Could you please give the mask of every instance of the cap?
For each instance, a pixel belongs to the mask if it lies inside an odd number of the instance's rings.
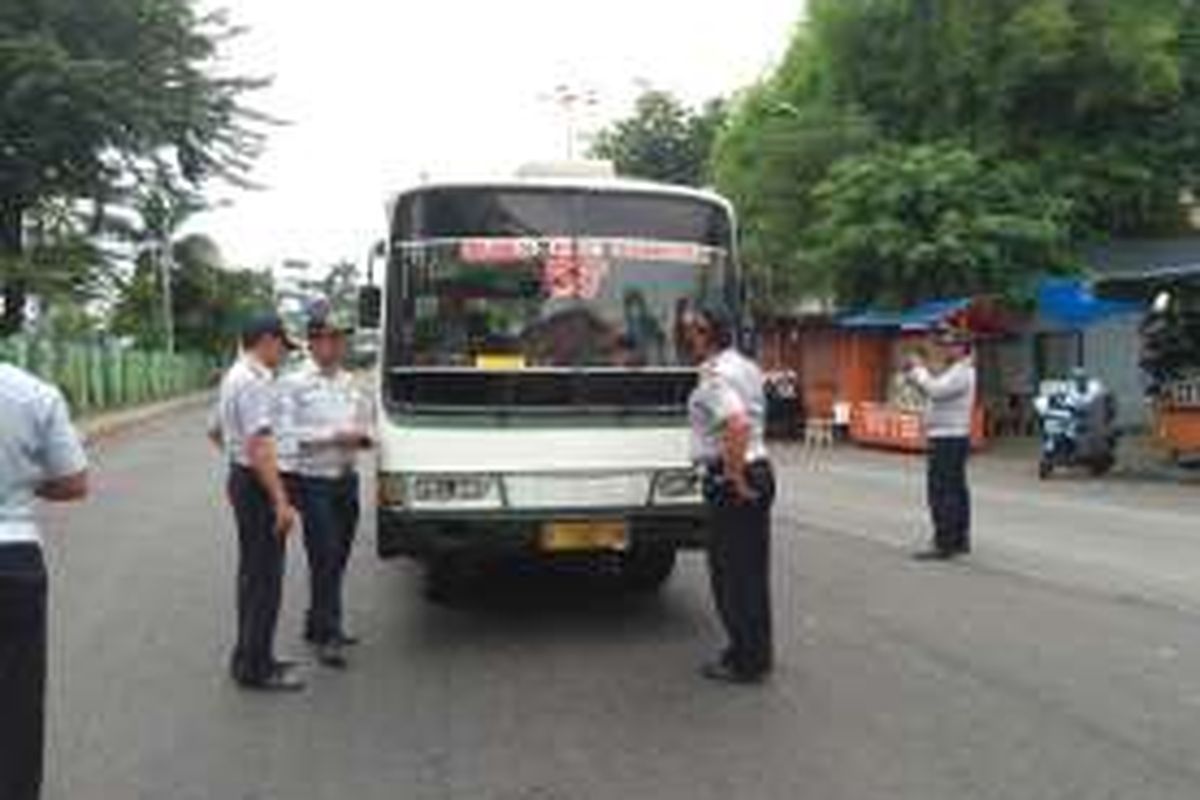
[[[953,346],[958,345],[967,345],[971,344],[973,339],[971,331],[966,328],[944,323],[934,328],[932,332],[935,340],[940,344]]]
[[[281,317],[276,312],[262,312],[250,317],[242,328],[242,339],[243,345],[249,347],[254,345],[263,338],[267,336],[278,336],[288,350],[298,350],[298,345],[292,340]]]

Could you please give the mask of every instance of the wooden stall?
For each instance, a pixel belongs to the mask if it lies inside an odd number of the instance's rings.
[[[843,333],[839,357],[841,401],[849,407],[849,438],[859,445],[909,452],[924,452],[928,446],[924,420],[925,414],[923,402],[902,377],[904,356],[928,337],[930,329],[948,323],[973,331],[972,321],[984,319],[991,306],[977,310],[973,302],[966,299],[929,303],[905,312],[862,314],[842,321]],[[980,401],[974,412],[972,439],[975,448],[982,448],[987,443],[984,405]]]
[[[1178,459],[1182,456],[1200,454],[1200,379],[1181,381],[1171,386],[1155,407],[1155,433],[1162,446],[1169,451],[1173,459]]]

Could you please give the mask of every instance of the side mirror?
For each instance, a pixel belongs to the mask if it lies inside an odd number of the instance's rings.
[[[369,330],[378,330],[382,322],[382,290],[376,286],[364,286],[359,290],[358,307],[358,325],[360,329]]]

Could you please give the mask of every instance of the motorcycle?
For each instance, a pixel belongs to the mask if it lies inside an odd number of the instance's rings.
[[[1095,477],[1103,476],[1112,470],[1118,460],[1116,456],[1120,435],[1115,426],[1116,414],[1115,398],[1105,390],[1089,392],[1087,396],[1059,388],[1043,392],[1033,401],[1039,419],[1042,445],[1039,466],[1039,479],[1048,480],[1056,469],[1064,467],[1085,467]]]

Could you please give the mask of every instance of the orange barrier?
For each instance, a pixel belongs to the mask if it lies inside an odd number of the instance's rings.
[[[852,406],[850,436],[856,444],[905,452],[919,453],[928,450],[923,413],[899,409],[889,405],[877,403],[859,403]],[[973,420],[972,443],[975,449],[982,449],[986,442],[983,408],[976,408]]]

